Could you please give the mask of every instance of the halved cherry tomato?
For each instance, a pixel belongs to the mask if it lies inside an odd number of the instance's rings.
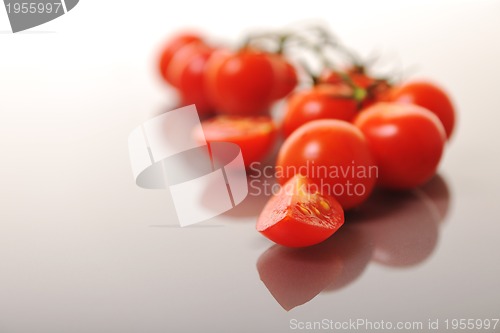
[[[340,228],[344,222],[344,216],[342,208],[336,199],[331,196],[314,191],[314,188],[304,176],[296,175],[285,184],[278,193],[271,198],[264,208],[257,221],[256,229],[269,239],[279,244],[290,247],[305,247],[320,243],[328,238]]]
[[[315,86],[311,89],[298,92],[289,97],[287,101],[285,115],[283,121],[283,132],[286,137],[302,125],[312,120],[325,119],[336,119],[348,121],[353,120],[357,113],[358,104],[353,96],[353,90],[349,87],[345,85],[336,85],[323,84]]]
[[[254,49],[247,48],[234,52],[230,52],[225,49],[215,53],[212,59],[208,62],[205,83],[209,92],[211,100],[217,111],[222,114],[233,115],[252,116],[265,114],[268,111],[275,96],[276,78],[273,58],[270,54]]]
[[[325,119],[321,120],[315,120],[305,124],[292,133],[284,142],[279,152],[276,164],[276,178],[282,184],[298,173],[308,177],[319,189],[322,193],[334,196],[340,203],[344,209],[350,209],[360,204],[368,198],[374,187],[377,175],[377,168],[375,164],[367,142],[362,132],[352,124],[341,120]]]
[[[181,104],[186,105],[195,104],[199,114],[202,116],[209,114],[213,109],[206,90],[204,82],[204,75],[207,62],[214,50],[214,49],[203,43],[191,43],[180,48],[173,56],[167,69],[167,76],[170,80],[173,86],[177,87],[181,96]]]
[[[199,132],[194,133],[196,139],[201,142],[205,140],[208,142],[231,142],[240,146],[245,166],[249,166],[254,162],[262,161],[273,147],[277,134],[277,129],[274,123],[270,117],[263,116],[253,117],[229,116],[217,116],[202,122],[203,133]]]
[[[383,103],[378,103],[360,113],[354,123],[365,135],[375,159],[379,167],[379,175],[378,182],[381,186],[398,189],[407,189],[416,187],[425,183],[435,174],[443,152],[446,136],[444,129],[437,116],[428,110],[413,104]]]
[[[198,43],[202,43],[202,39],[199,35],[195,33],[185,32],[177,35],[170,39],[165,45],[162,50],[158,64],[159,73],[165,81],[171,84],[171,80],[167,74],[168,69],[172,58],[177,51],[184,46],[193,42]]]
[[[389,93],[389,100],[395,102],[416,104],[425,108],[434,113],[439,119],[443,125],[448,139],[451,137],[455,123],[455,109],[447,93],[441,88],[435,84],[423,81],[414,81],[395,88]]]

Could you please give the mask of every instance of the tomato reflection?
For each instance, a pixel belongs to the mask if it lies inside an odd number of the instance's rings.
[[[410,267],[421,263],[430,257],[438,244],[440,222],[446,217],[449,208],[450,192],[445,180],[439,174],[423,187],[410,192],[398,192],[378,191],[361,207],[346,214],[346,224],[328,240],[318,245],[303,249],[291,249],[276,245],[272,246],[261,255],[257,262],[257,268],[260,278],[269,291],[281,306],[288,311],[311,300],[321,292],[329,292],[341,289],[359,278],[371,261],[390,267]]]

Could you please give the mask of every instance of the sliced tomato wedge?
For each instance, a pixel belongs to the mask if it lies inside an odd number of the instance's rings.
[[[264,208],[257,221],[256,229],[269,239],[279,244],[290,247],[304,247],[317,244],[327,239],[339,229],[344,224],[344,213],[342,207],[336,199],[332,196],[319,193],[315,184],[309,182],[306,177],[297,174],[286,183],[277,194],[270,199]]]
[[[277,129],[272,119],[266,116],[249,117],[237,116],[217,116],[202,122],[203,133],[202,131],[195,132],[196,139],[201,142],[205,140],[208,142],[231,142],[240,146],[245,166],[249,167],[252,163],[262,161],[270,151],[274,144],[277,134]]]

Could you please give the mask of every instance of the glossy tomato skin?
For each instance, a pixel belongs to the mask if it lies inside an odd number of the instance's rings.
[[[193,43],[202,43],[201,37],[196,33],[188,32],[184,32],[186,33],[181,33],[171,38],[164,46],[161,52],[158,64],[158,69],[160,74],[165,81],[172,85],[171,80],[167,73],[172,58],[179,49],[188,44]]]
[[[352,121],[357,113],[358,104],[352,96],[352,89],[344,85],[332,85],[324,84],[315,86],[311,89],[298,92],[292,95],[287,101],[285,108],[285,114],[282,126],[283,130],[283,134],[287,137],[298,128],[309,121],[321,119],[336,119],[348,121]]]
[[[256,227],[258,231],[271,240],[279,244],[290,247],[304,247],[317,244],[327,239],[341,227],[344,222],[344,216],[342,208],[336,199],[330,196],[312,192],[308,192],[309,186],[309,181],[301,175],[297,175],[288,181],[279,192],[270,199],[259,216]]]
[[[207,69],[205,77],[205,83],[210,94],[210,98],[218,113],[222,114],[231,115],[251,116],[260,115],[267,113],[273,100],[274,95],[273,90],[275,86],[276,79],[274,68],[273,58],[267,53],[253,49],[248,48],[233,52],[222,50],[216,53],[207,65]]]
[[[359,114],[354,123],[363,132],[366,137],[379,168],[378,184],[383,187],[398,189],[410,189],[424,184],[435,174],[443,152],[446,136],[444,129],[437,116],[428,110],[412,104],[384,103],[378,103]]]
[[[175,53],[170,62],[170,65],[167,70],[167,74],[171,82],[178,90],[181,96],[181,102],[182,106],[186,105],[195,104],[198,112],[202,116],[208,115],[213,111],[213,107],[208,96],[205,86],[204,78],[207,61],[215,50],[203,43],[190,43],[182,47]]]
[[[447,93],[442,88],[435,84],[424,81],[413,81],[394,88],[389,95],[389,100],[393,102],[416,104],[425,108],[434,113],[439,119],[443,125],[448,139],[451,137],[455,126],[455,109],[451,100]]]
[[[273,121],[270,117],[263,116],[253,117],[229,116],[217,116],[202,122],[203,133],[197,132],[194,133],[196,140],[200,142],[231,142],[236,144],[240,147],[245,166],[248,167],[253,163],[262,161],[270,151],[274,145],[277,135],[277,129]]]
[[[309,122],[294,131],[284,142],[279,152],[276,164],[276,174],[278,182],[283,184],[296,173],[306,176],[321,189],[322,193],[334,196],[340,203],[345,210],[358,206],[368,198],[374,187],[377,175],[377,168],[375,164],[367,142],[361,131],[350,123],[340,120],[324,119]]]

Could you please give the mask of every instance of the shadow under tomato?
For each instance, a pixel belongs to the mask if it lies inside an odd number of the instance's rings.
[[[444,179],[438,176],[423,188],[408,192],[398,192],[378,191],[360,208],[346,213],[346,222],[333,236],[324,242],[312,247],[300,249],[293,249],[275,245],[264,252],[257,261],[257,270],[262,281],[272,295],[283,308],[288,311],[311,300],[321,292],[331,292],[345,287],[360,277],[371,260],[391,267],[409,267],[421,263],[433,253],[438,240],[440,222],[446,215],[449,204],[450,192]]]

